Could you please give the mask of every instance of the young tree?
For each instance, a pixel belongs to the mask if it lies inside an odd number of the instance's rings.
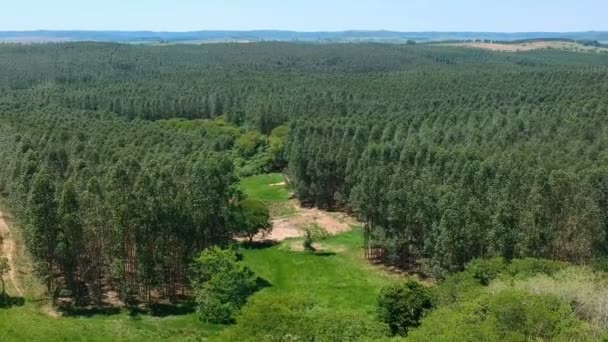
[[[405,336],[410,328],[418,326],[426,311],[430,310],[433,306],[430,291],[415,281],[410,281],[403,284],[393,285],[383,288],[379,296],[377,310],[379,319],[389,325],[393,334]]]
[[[264,202],[257,200],[248,198],[240,202],[240,214],[237,223],[236,231],[239,235],[247,237],[251,243],[257,233],[262,233],[264,235],[268,234],[272,229],[272,223],[270,220],[270,214],[267,206]]]

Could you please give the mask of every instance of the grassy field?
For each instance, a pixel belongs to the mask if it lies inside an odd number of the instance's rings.
[[[285,185],[278,185],[285,181],[284,180],[283,174],[277,173],[259,175],[243,178],[241,181],[241,186],[244,193],[253,198],[270,202],[276,202],[287,201],[289,198],[289,193]]]
[[[271,286],[262,290],[255,296],[270,296],[278,294],[294,294],[311,298],[320,305],[331,308],[357,309],[371,313],[375,310],[376,297],[382,287],[396,280],[395,277],[372,267],[362,258],[360,247],[362,246],[362,232],[357,229],[346,233],[328,238],[320,243],[322,247],[317,253],[294,251],[292,246],[301,246],[302,242],[298,240],[286,240],[282,244],[262,250],[243,250],[244,260],[255,271],[257,275],[269,282]]]
[[[0,309],[0,341],[120,341],[165,341],[169,340],[190,341],[201,341],[220,332],[224,327],[205,324],[199,321],[195,314],[191,314],[180,316],[171,316],[160,318],[149,316],[131,316],[126,313],[108,316],[100,315],[89,317],[51,317],[41,311],[35,304],[27,303],[23,306],[4,309]]]
[[[241,181],[241,188],[247,196],[266,202],[269,208],[272,217],[275,218],[290,216],[294,215],[296,211],[292,204],[289,203],[290,193],[288,187],[284,182],[285,182],[284,176],[280,173],[271,173],[243,178]]]

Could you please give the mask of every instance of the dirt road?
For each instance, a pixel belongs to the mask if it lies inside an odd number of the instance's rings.
[[[2,237],[2,256],[7,258],[10,269],[8,276],[8,280],[12,286],[15,290],[17,295],[23,297],[23,292],[19,284],[16,273],[17,268],[15,262],[15,243],[12,237],[11,232],[5,218],[5,216],[0,210],[0,234]]]

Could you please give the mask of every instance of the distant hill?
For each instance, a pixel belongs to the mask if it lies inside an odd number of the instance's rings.
[[[52,31],[41,30],[37,31],[0,31],[0,42],[21,42],[25,43],[38,42],[84,41],[143,43],[198,43],[231,42],[284,41],[323,42],[370,42],[403,43],[409,40],[420,42],[449,41],[476,40],[509,41],[536,39],[558,39],[585,40],[604,42],[608,42],[608,31],[570,32],[533,32],[511,33],[481,32],[405,32],[383,31],[353,31],[331,32],[303,32],[268,30],[244,31],[208,31],[174,32],[130,31]]]

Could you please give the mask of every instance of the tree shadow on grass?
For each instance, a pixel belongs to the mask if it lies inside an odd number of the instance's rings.
[[[277,245],[278,243],[277,241],[273,240],[264,240],[260,241],[246,241],[241,243],[241,246],[246,249],[255,250],[265,249],[270,248]]]
[[[135,317],[142,315],[147,315],[155,317],[162,317],[186,315],[193,313],[196,309],[195,303],[192,301],[185,301],[176,304],[166,303],[154,303],[149,306],[139,306],[135,305],[124,308],[107,306],[109,307],[90,307],[82,308],[74,307],[63,310],[62,311],[66,316],[90,318],[96,316],[108,316],[117,315],[127,311],[128,316]]]
[[[328,252],[324,251],[326,252],[315,252],[311,253],[312,255],[322,257],[328,257],[338,255],[334,252]]]
[[[174,316],[185,315],[193,313],[196,311],[196,304],[192,301],[187,302],[175,304],[158,303],[150,305],[149,311],[150,315],[156,317],[161,317]]]
[[[256,279],[256,292],[261,290],[265,288],[272,287],[272,284],[264,278],[258,277]]]
[[[0,296],[0,308],[10,308],[16,306],[23,306],[25,303],[25,298],[23,297],[12,297],[6,294],[2,296]]]
[[[90,318],[96,316],[109,316],[116,315],[121,313],[121,308],[117,307],[106,306],[102,307],[73,307],[67,308],[61,311],[65,316],[79,317],[83,317]]]
[[[318,249],[311,245],[312,246],[309,246],[305,247],[304,251],[309,253],[310,255],[322,257],[328,257],[338,255],[334,252],[329,251],[325,251]]]

